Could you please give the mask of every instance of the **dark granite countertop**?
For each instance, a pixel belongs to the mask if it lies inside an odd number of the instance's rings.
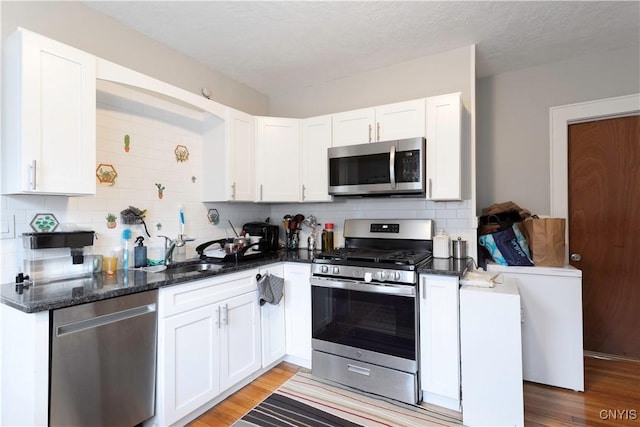
[[[84,277],[72,278],[44,283],[39,283],[26,289],[20,294],[16,291],[14,283],[0,285],[0,302],[24,312],[31,313],[57,309],[124,295],[170,286],[215,276],[254,268],[279,262],[293,262],[310,264],[315,254],[306,250],[297,251],[281,251],[262,258],[232,263],[221,263],[219,269],[199,272],[173,273],[169,270],[158,272],[148,272],[138,269],[131,269],[126,272],[119,270],[116,275],[109,276],[103,272]],[[434,259],[418,270],[419,274],[432,274],[456,276],[461,277],[472,262],[450,259]],[[177,266],[200,261],[196,259],[176,264]]]
[[[439,275],[456,276],[460,278],[465,274],[467,270],[473,269],[475,264],[473,258],[455,259],[452,257],[448,258],[433,258],[418,269],[418,274],[432,274]]]

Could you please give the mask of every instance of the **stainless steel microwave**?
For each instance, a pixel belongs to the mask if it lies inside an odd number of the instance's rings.
[[[328,148],[329,183],[329,194],[336,196],[372,196],[395,195],[425,195],[426,143],[424,138],[407,139]]]

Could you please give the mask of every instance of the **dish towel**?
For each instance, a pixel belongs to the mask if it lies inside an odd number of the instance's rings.
[[[258,282],[259,302],[261,306],[267,302],[274,305],[278,304],[282,298],[284,291],[284,279],[268,273],[259,277]]]

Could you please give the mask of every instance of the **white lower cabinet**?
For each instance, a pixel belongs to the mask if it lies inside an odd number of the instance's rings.
[[[420,275],[420,304],[420,379],[423,396],[423,401],[460,411],[460,358],[459,335],[459,280],[456,276]]]
[[[160,289],[158,309],[158,371],[156,412],[153,425],[172,425],[178,423],[185,417],[213,399],[220,393],[259,370],[261,366],[260,347],[260,313],[255,278],[255,270],[241,272]]]
[[[468,287],[460,288],[461,357],[463,421],[464,426],[524,426],[524,416],[520,298],[517,287],[511,283],[497,284],[494,288]]]
[[[312,338],[311,331],[311,299],[310,264],[285,264],[284,268],[285,288],[285,311],[286,333],[286,360],[307,368],[311,368],[311,353],[312,355],[311,342]]]
[[[261,317],[262,358],[262,367],[266,367],[274,363],[284,357],[286,352],[285,325],[285,308],[287,295],[286,291],[282,298],[277,305],[271,304],[267,302],[260,307]],[[258,274],[262,275],[269,274],[282,278],[284,277],[284,268],[282,264],[264,267],[259,269]]]
[[[516,286],[520,295],[523,314],[522,335],[523,367],[523,380],[580,391],[584,391],[584,379],[582,303],[582,272],[572,266],[558,267],[519,267],[488,264],[487,271],[501,272],[504,283],[510,283]]]

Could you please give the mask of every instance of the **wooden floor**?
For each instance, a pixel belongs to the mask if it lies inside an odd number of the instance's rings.
[[[640,426],[640,362],[601,359],[585,356],[585,392],[578,392],[526,382],[524,386],[525,414],[525,425],[537,427],[570,426]],[[299,367],[286,363],[282,363],[257,379],[191,423],[191,427],[229,426],[278,388],[298,371]]]

